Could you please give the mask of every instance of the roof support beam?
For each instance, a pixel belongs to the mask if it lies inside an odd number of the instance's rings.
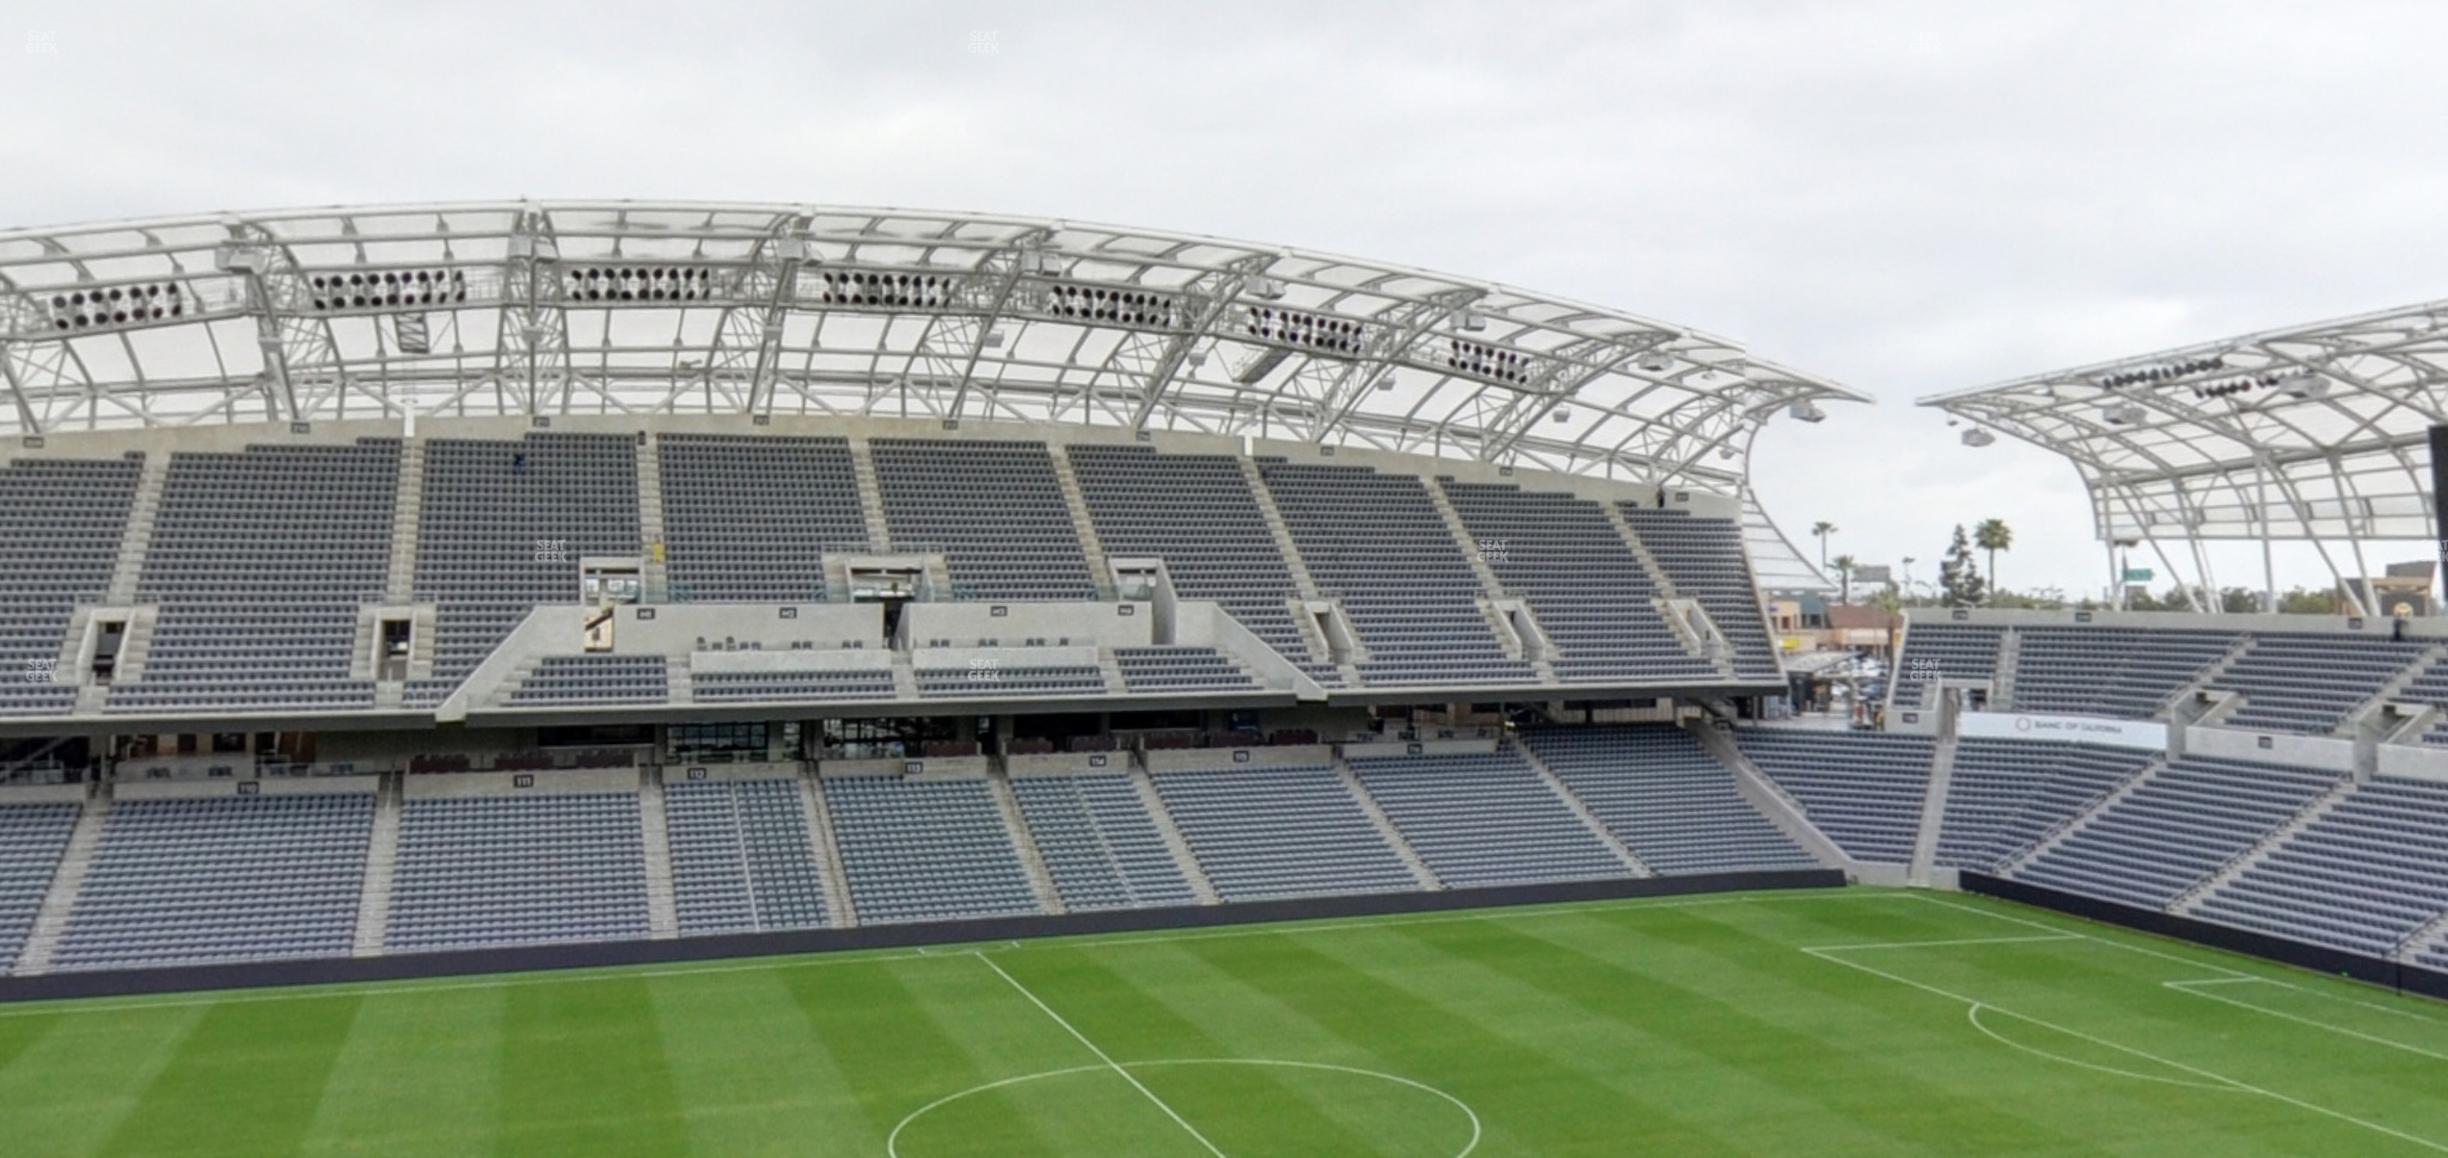
[[[1323,443],[1343,429],[1361,408],[1367,397],[1397,365],[1424,362],[1422,350],[1451,320],[1487,295],[1475,286],[1440,292],[1390,308],[1371,320],[1361,356],[1347,364],[1320,395],[1323,418],[1312,441]]]
[[[288,247],[259,227],[238,222],[231,226],[232,239],[215,253],[216,266],[238,277],[245,290],[247,313],[254,321],[264,369],[259,381],[270,419],[302,422],[320,411],[318,393],[330,396],[336,409],[348,383],[329,320],[308,313],[313,294]]]
[[[1090,391],[1109,372],[1133,381],[1139,393],[1128,428],[1143,431],[1157,410],[1167,408],[1181,370],[1197,344],[1212,338],[1248,286],[1273,263],[1271,255],[1247,255],[1201,275],[1182,288],[1182,297],[1193,313],[1186,328],[1179,331],[1136,330],[1125,336],[1091,382]]]
[[[510,235],[502,276],[503,291],[496,351],[495,375],[498,387],[511,393],[504,412],[535,416],[547,414],[547,390],[559,396],[556,407],[566,402],[569,369],[567,314],[559,282],[559,251],[550,220],[542,211],[530,206],[523,208]]]

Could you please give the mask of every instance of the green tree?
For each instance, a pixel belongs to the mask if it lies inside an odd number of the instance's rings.
[[[1974,528],[1974,543],[1987,554],[1986,580],[1990,593],[1994,596],[1998,589],[1995,571],[1996,556],[1999,551],[2012,549],[2013,534],[2009,526],[2002,519],[1990,518],[1982,521]]]
[[[2322,615],[2337,614],[2340,608],[2339,601],[2334,592],[2297,587],[2281,593],[2279,611],[2283,614],[2303,614]]]
[[[1829,564],[1827,553],[1827,538],[1839,530],[1836,524],[1822,519],[1813,525],[1811,532],[1819,541],[1819,563],[1823,571]]]
[[[1941,561],[1940,586],[1947,606],[1977,606],[1985,596],[1986,584],[1972,555],[1972,544],[1963,524],[1954,527],[1950,543]]]
[[[1852,555],[1838,555],[1832,564],[1839,574],[1841,587],[1840,603],[1850,604],[1850,586],[1853,574],[1858,565],[1857,561]]]

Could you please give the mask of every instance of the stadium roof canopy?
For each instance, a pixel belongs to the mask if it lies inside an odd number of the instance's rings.
[[[1920,399],[1969,423],[1965,438],[1977,444],[1989,429],[2024,440],[2071,460],[2090,489],[2098,535],[2108,541],[2251,539],[2307,540],[2432,539],[2427,429],[2448,420],[2448,300],[2236,337]]]
[[[1753,436],[1780,409],[1816,418],[1816,399],[1867,400],[1838,385],[1752,358],[1731,342],[1680,326],[1495,284],[1286,247],[1051,220],[939,212],[781,205],[596,202],[496,202],[225,214],[0,232],[1,432],[422,415],[610,413],[803,413],[1097,424],[1323,442],[1740,490]]]

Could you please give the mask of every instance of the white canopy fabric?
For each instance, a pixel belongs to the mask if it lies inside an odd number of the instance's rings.
[[[1753,358],[1731,342],[1685,327],[1486,282],[1279,246],[1053,220],[930,211],[720,203],[504,202],[312,209],[130,221],[0,233],[0,433],[422,415],[775,412],[1096,424],[1315,441],[1741,491],[1753,436],[1781,410],[1814,417],[1818,400],[1868,400],[1844,387]]]

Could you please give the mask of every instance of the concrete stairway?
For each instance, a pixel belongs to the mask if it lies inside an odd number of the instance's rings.
[[[1555,796],[1582,822],[1586,829],[1637,877],[1648,877],[1657,875],[1610,831],[1536,753],[1525,746],[1516,745],[1515,750]]]
[[[639,797],[641,827],[643,839],[650,937],[658,940],[678,937],[676,906],[672,879],[668,822],[659,767],[647,766],[640,769]]]
[[[1647,572],[1661,598],[1679,598],[1680,596],[1666,570],[1646,545],[1637,531],[1623,515],[1619,507],[1613,501],[1601,504],[1610,523]]]
[[[1322,597],[1264,480],[1263,474],[1254,460],[1246,456],[1238,456],[1236,460],[1248,489],[1271,534],[1301,597],[1308,600],[1316,600]],[[1315,657],[1322,661],[1325,656]]]
[[[1438,891],[1444,887],[1422,860],[1370,794],[1346,761],[1338,755],[1334,761],[1334,768],[1347,791],[1376,828],[1381,836],[1414,876],[1423,891]]]
[[[2383,685],[2368,699],[2346,714],[2331,734],[2339,736],[2354,736],[2365,717],[2400,696],[2406,688],[2443,659],[2448,659],[2448,644],[2432,643],[2415,659]]]
[[[1717,728],[1693,721],[1683,727],[1732,774],[1739,795],[1790,839],[1829,868],[1858,868],[1857,862],[1811,821],[1803,807],[1763,772],[1741,751],[1734,739]]]
[[[2019,661],[2021,633],[2010,625],[2003,629],[1994,669],[1990,710],[1997,711],[2009,710],[2013,702],[2014,687]]]
[[[424,443],[421,437],[412,437],[404,441],[401,452],[401,468],[396,487],[390,550],[385,582],[385,603],[395,606],[406,604],[413,599],[414,572],[419,540],[424,482]]]
[[[665,558],[667,540],[660,483],[659,441],[649,436],[636,452],[636,462],[641,551],[640,575],[643,601],[647,603],[666,603],[671,599]]]
[[[888,523],[881,500],[881,490],[868,441],[862,438],[851,438],[849,448],[870,550],[880,553],[891,550],[891,537]]]
[[[2187,701],[2216,682],[2250,650],[2254,636],[2242,635],[2221,657],[2195,676],[2193,680],[2171,696],[2168,702],[2162,704],[2157,715],[2164,717],[2174,704]]]
[[[1958,735],[1949,726],[1936,741],[1908,877],[1910,883],[1927,884],[1930,880],[1941,835],[1951,786],[1951,776],[1958,746]]]
[[[855,924],[854,904],[820,784],[812,766],[802,765],[798,779],[803,815],[815,849],[825,893],[830,927],[845,928]]]
[[[2252,867],[2283,846],[2353,793],[2358,784],[2349,775],[2300,808],[2290,818],[2178,896],[2170,906],[2170,912],[2189,916],[2210,896],[2239,878]]]
[[[405,773],[388,773],[383,776],[376,796],[376,807],[361,893],[352,955],[360,958],[381,955],[385,944],[392,887],[396,870]]]
[[[1505,550],[1500,542],[1481,542],[1473,535],[1441,486],[1430,480],[1424,480],[1424,488],[1437,512],[1444,521],[1457,547],[1463,552],[1480,584],[1485,598],[1505,598],[1507,594],[1500,579],[1495,575],[1488,561],[1491,555]]]
[[[2043,835],[2022,851],[2002,860],[1996,875],[2009,877],[2017,870],[2044,855],[2075,833],[2080,831],[2095,817],[2112,808],[2167,767],[2164,757],[2154,757],[2124,781],[2101,793],[2067,819]]]
[[[1101,600],[1113,601],[1116,597],[1112,571],[1068,455],[1057,446],[1049,448],[1054,471],[1077,535],[1080,546]]]
[[[68,926],[71,912],[98,850],[111,806],[111,798],[106,791],[96,791],[86,798],[83,809],[13,971],[21,977],[46,973]]]
[[[1149,774],[1143,768],[1133,767],[1129,774],[1147,811],[1181,872],[1201,905],[1214,905],[1220,903],[1220,898],[1167,809]]]
[[[1042,911],[1057,914],[1067,911],[1018,803],[1007,776],[998,772],[987,777],[991,793]]]
[[[134,603],[145,557],[148,552],[166,483],[170,452],[149,452],[145,458],[104,603],[110,606],[127,606]]]

